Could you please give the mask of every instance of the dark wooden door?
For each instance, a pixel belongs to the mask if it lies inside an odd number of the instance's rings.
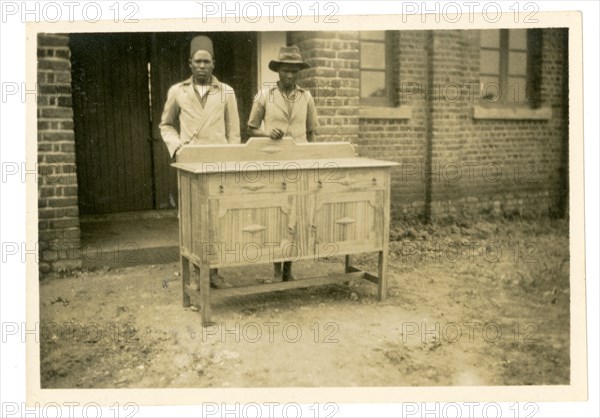
[[[148,71],[147,64],[149,55],[147,37],[142,34],[79,34],[71,36],[73,101],[79,198],[79,206],[81,214],[95,214],[154,209],[149,101]]]
[[[149,63],[151,88],[152,141],[155,187],[156,209],[171,209],[176,208],[178,199],[176,170],[170,166],[172,160],[162,139],[159,128],[161,117],[169,88],[174,84],[185,79],[191,75],[188,62],[189,52],[189,35],[185,33],[158,33],[151,35],[151,54]]]
[[[94,214],[153,209],[172,209],[177,207],[177,187],[176,170],[170,166],[172,162],[160,133],[159,125],[169,87],[189,77],[189,41],[200,32],[164,32],[166,33],[71,34],[74,112],[80,208],[82,214]],[[213,41],[215,53],[215,76],[234,88],[238,102],[242,141],[247,139],[246,126],[256,88],[256,34],[248,32],[205,32]]]

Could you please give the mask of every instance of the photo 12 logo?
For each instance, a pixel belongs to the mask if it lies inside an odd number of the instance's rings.
[[[128,402],[123,404],[115,403],[107,407],[101,407],[97,402],[91,402],[83,403],[72,401],[54,402],[44,403],[36,402],[32,405],[28,407],[25,403],[9,402],[3,402],[1,406],[1,414],[2,418],[19,417],[54,418],[99,418],[103,417],[122,418],[134,418],[138,413],[140,408],[139,405],[133,402]]]
[[[277,17],[283,18],[286,23],[297,23],[301,20],[303,16],[311,17],[314,23],[338,23],[336,16],[339,11],[339,5],[335,2],[277,2],[273,1],[259,2],[252,1],[248,2],[233,1],[229,2],[198,2],[201,9],[201,14],[202,22],[205,23],[210,19],[220,18],[222,23],[239,23],[243,21],[247,23],[273,23]]]
[[[510,16],[513,23],[538,23],[536,16],[539,11],[539,5],[534,2],[514,2],[509,4],[506,2],[476,2],[472,1],[464,2],[441,2],[437,1],[425,2],[402,1],[401,4],[402,23],[416,22],[425,23],[429,22],[442,23],[462,23],[466,22],[473,23],[480,18],[487,23],[497,23],[505,16]]]
[[[90,2],[68,1],[60,2],[52,1],[48,2],[34,1],[2,1],[0,10],[2,23],[10,23],[16,21],[23,23],[28,22],[45,22],[50,23],[83,21],[89,23],[96,23],[102,20],[118,23],[138,23],[136,16],[139,11],[141,2]]]
[[[316,322],[304,329],[298,322],[290,322],[282,323],[274,321],[260,323],[252,322],[242,323],[236,322],[232,324],[223,323],[210,325],[197,330],[190,327],[187,329],[190,338],[193,339],[200,337],[203,343],[217,341],[222,343],[231,342],[239,343],[242,342],[254,344],[259,343],[280,343],[295,344],[306,338],[316,344],[335,344],[340,343],[336,335],[339,331],[340,327],[338,323],[334,322],[328,322],[323,324]]]

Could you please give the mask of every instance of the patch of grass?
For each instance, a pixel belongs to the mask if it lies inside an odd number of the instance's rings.
[[[504,353],[502,357],[503,378],[505,385],[544,385],[569,384],[570,380],[570,363],[569,350],[565,350],[554,346],[550,344],[541,342],[528,344],[512,342],[503,346]]]

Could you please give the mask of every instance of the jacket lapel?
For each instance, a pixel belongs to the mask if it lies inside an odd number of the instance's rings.
[[[275,87],[271,92],[273,96],[273,101],[276,106],[284,113],[288,121],[290,118],[290,116],[287,109],[287,105],[283,96],[279,89]]]
[[[186,92],[190,103],[194,109],[195,113],[201,114],[203,110],[203,108],[201,104],[198,96],[199,96],[195,89],[194,84],[191,80],[186,84]]]
[[[209,91],[205,106],[203,107],[201,103],[201,98],[199,94],[196,90],[192,79],[191,78],[187,88],[187,95],[194,109],[194,112],[199,115],[194,133],[194,139],[202,136],[203,132],[207,123],[210,119],[210,116],[216,111],[215,100],[219,101],[219,91]],[[213,83],[217,82],[213,77]]]
[[[202,133],[202,131],[207,123],[217,111],[219,111],[220,107],[219,105],[221,101],[221,92],[219,87],[215,87],[215,88],[207,93],[208,95],[199,123],[199,127]]]
[[[296,116],[299,110],[303,106],[300,106],[300,102],[304,99],[303,95],[303,91],[299,88],[297,87],[295,92],[296,96],[295,96],[291,115],[290,120],[293,120]]]

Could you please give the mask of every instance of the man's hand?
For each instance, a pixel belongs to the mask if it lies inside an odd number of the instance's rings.
[[[269,136],[271,139],[276,140],[282,139],[284,135],[284,133],[281,129],[275,128],[270,132]]]
[[[173,156],[173,160],[174,158],[175,162],[177,162],[178,156],[182,149],[183,149],[184,145],[182,143],[176,150]]]

